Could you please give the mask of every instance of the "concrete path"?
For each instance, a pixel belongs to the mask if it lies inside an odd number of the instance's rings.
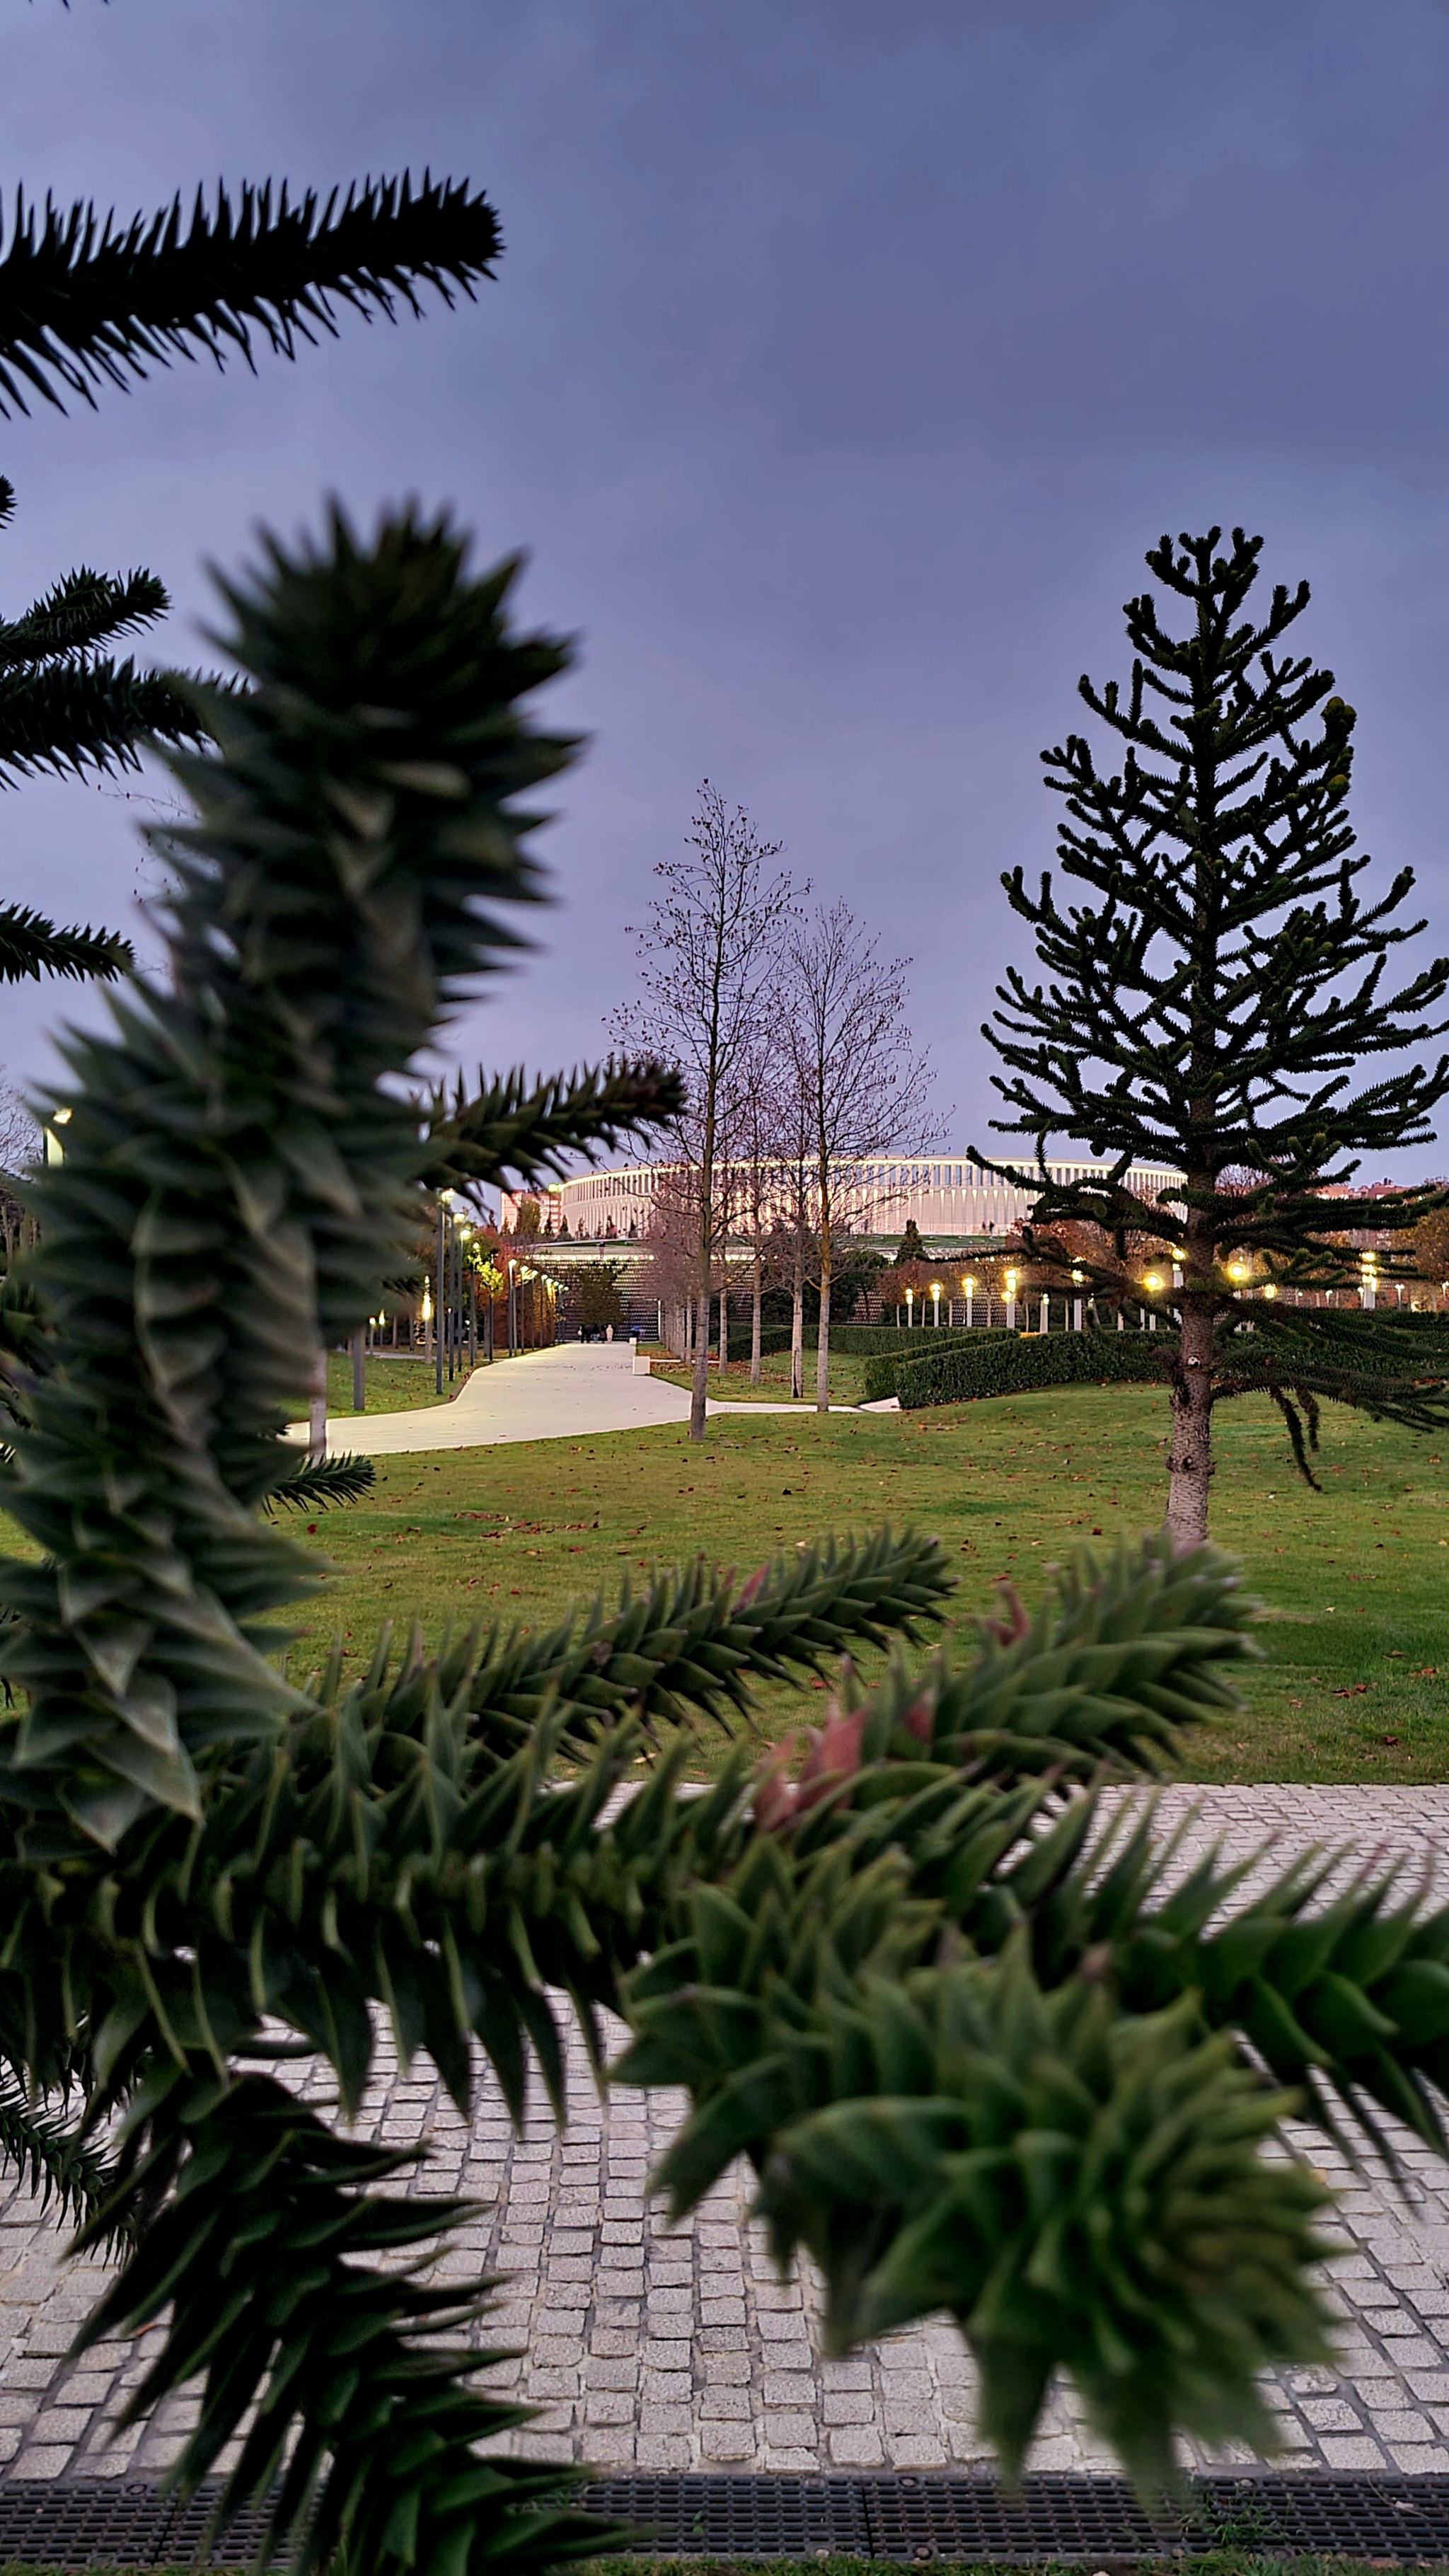
[[[477,1369],[451,1401],[440,1406],[399,1412],[331,1417],[328,1423],[328,1452],[382,1455],[581,1436],[687,1421],[691,1402],[685,1391],[663,1380],[633,1374],[629,1344],[562,1344]],[[767,1402],[711,1402],[709,1414],[800,1413],[813,1411],[813,1406]],[[293,1425],[291,1437],[305,1441],[305,1426]]]
[[[977,2429],[972,2368],[953,2324],[936,2318],[835,2363],[819,2358],[816,2283],[778,2275],[748,2214],[750,2176],[732,2169],[685,2225],[671,2230],[645,2183],[679,2116],[678,2098],[619,2090],[601,2104],[578,2043],[570,2049],[571,2125],[560,2135],[540,2100],[515,2138],[495,2087],[484,2082],[471,2120],[460,2120],[421,2057],[406,2077],[381,2050],[360,2126],[388,2146],[432,2137],[432,2160],[410,2189],[468,2194],[483,2203],[445,2264],[450,2278],[485,2268],[503,2275],[502,2304],[483,2339],[527,2348],[492,2376],[543,2410],[511,2446],[537,2456],[656,2471],[922,2470],[988,2463]],[[1283,2372],[1268,2387],[1289,2468],[1449,2472],[1449,2166],[1407,2141],[1408,2203],[1313,2132],[1301,2141],[1314,2163],[1341,2187],[1339,2242],[1328,2289],[1339,2323],[1335,2366]],[[144,2429],[107,2441],[108,2430],[150,2357],[147,2338],[105,2345],[69,2371],[64,2349],[105,2281],[99,2261],[61,2262],[62,2234],[26,2191],[0,2198],[0,2478],[155,2476],[175,2454],[186,2410],[173,2404]],[[1443,1890],[1449,1881],[1449,1788],[1292,1788],[1168,1790],[1163,1825],[1202,1807],[1177,1866],[1186,1869],[1215,1837],[1246,1857],[1275,1833],[1274,1865],[1315,1840],[1400,1856]],[[1093,2471],[1112,2465],[1085,2429],[1070,2388],[1056,2393],[1030,2466]],[[319,2074],[304,2089],[322,2101],[332,2085]]]

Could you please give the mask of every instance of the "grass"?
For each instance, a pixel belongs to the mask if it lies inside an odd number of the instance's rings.
[[[730,1359],[723,1378],[712,1360],[709,1375],[709,1397],[723,1400],[790,1401],[791,1395],[789,1352],[762,1358],[762,1379],[758,1388],[750,1384],[748,1338],[744,1338],[744,1357]],[[862,1398],[867,1360],[860,1356],[830,1353],[829,1388],[832,1403],[855,1404]],[[682,1365],[663,1365],[656,1359],[651,1374],[687,1390],[692,1384],[691,1370]],[[816,1352],[808,1348],[804,1354],[805,1400],[814,1402]]]
[[[378,1484],[367,1504],[323,1518],[303,1540],[340,1569],[341,1580],[298,1616],[301,1635],[318,1645],[341,1626],[350,1654],[360,1659],[384,1619],[419,1617],[431,1638],[459,1619],[538,1623],[700,1551],[742,1570],[830,1531],[914,1522],[938,1534],[961,1580],[953,1626],[965,1630],[1005,1577],[1035,1601],[1049,1566],[1077,1543],[1139,1533],[1162,1517],[1167,1398],[1156,1389],[1082,1387],[912,1414],[716,1418],[702,1448],[674,1428],[378,1460]],[[1341,1412],[1329,1417],[1319,1496],[1303,1488],[1291,1467],[1279,1418],[1265,1399],[1247,1398],[1220,1411],[1213,1535],[1239,1557],[1264,1607],[1264,1663],[1247,1674],[1245,1713],[1187,1746],[1183,1774],[1204,1781],[1424,1781],[1449,1779],[1449,1482],[1440,1453],[1412,1434]],[[809,1695],[771,1696],[769,1722],[789,1721]]]
[[[445,1380],[443,1397],[436,1394],[434,1361],[420,1355],[388,1352],[368,1356],[366,1363],[367,1412],[375,1413],[419,1409],[447,1401],[459,1391],[462,1379]],[[327,1364],[327,1397],[329,1413],[335,1416],[353,1413],[353,1382],[351,1354],[345,1352],[329,1352]],[[305,1419],[305,1412],[300,1409],[296,1418]]]

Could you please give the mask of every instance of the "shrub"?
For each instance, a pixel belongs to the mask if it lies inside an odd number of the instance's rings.
[[[866,1362],[862,1400],[866,1402],[882,1400],[898,1393],[901,1372],[927,1359],[941,1362],[950,1351],[991,1340],[1010,1338],[1002,1328],[993,1328],[989,1334],[985,1329],[950,1334],[935,1332],[899,1336],[905,1349],[876,1349]]]
[[[1159,1333],[1065,1332],[1025,1337],[1003,1331],[962,1336],[950,1349],[904,1362],[894,1373],[894,1389],[904,1410],[1077,1383],[1150,1381],[1163,1376],[1176,1349],[1176,1338]]]

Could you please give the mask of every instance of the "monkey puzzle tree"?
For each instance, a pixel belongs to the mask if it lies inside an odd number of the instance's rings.
[[[1266,612],[1245,614],[1263,542],[1238,530],[1224,552],[1217,528],[1150,551],[1147,566],[1185,611],[1180,632],[1167,631],[1150,591],[1126,603],[1133,664],[1129,684],[1079,682],[1085,704],[1124,746],[1121,769],[1103,769],[1081,736],[1043,755],[1049,786],[1066,800],[1058,845],[1064,874],[1100,898],[1063,907],[1047,874],[1033,896],[1019,867],[1003,879],[1013,910],[1033,927],[1044,983],[1010,972],[986,1035],[1011,1072],[995,1083],[1015,1114],[993,1125],[1037,1138],[1036,1170],[999,1167],[1034,1194],[1035,1248],[1048,1257],[1039,1229],[1075,1219],[1162,1246],[1182,1329],[1170,1366],[1173,1418],[1168,1527],[1182,1547],[1206,1534],[1214,1402],[1256,1388],[1280,1405],[1303,1473],[1325,1396],[1428,1429],[1449,1420],[1449,1399],[1387,1322],[1285,1305],[1283,1293],[1357,1286],[1359,1257],[1346,1243],[1344,1196],[1365,1156],[1430,1143],[1430,1114],[1449,1089],[1447,1062],[1391,1068],[1355,1087],[1361,1060],[1396,1056],[1440,1035],[1449,961],[1438,959],[1386,990],[1391,955],[1425,925],[1393,921],[1415,879],[1405,867],[1377,899],[1367,898],[1347,806],[1354,713],[1334,692],[1334,675],[1280,647],[1309,602],[1308,585],[1274,587]],[[1372,1225],[1403,1245],[1442,1192],[1424,1184],[1374,1197]],[[1054,1184],[1044,1168],[1051,1133],[1077,1138],[1112,1166],[1102,1178]],[[1168,1164],[1180,1177],[1156,1197],[1128,1185],[1130,1164]],[[1383,1277],[1413,1275],[1412,1252],[1402,1247],[1385,1260]]]
[[[213,209],[199,193],[187,221],[180,202],[123,226],[84,202],[40,212],[18,192],[8,246],[0,260],[0,418],[24,412],[37,397],[63,411],[66,396],[93,405],[102,386],[123,388],[177,357],[252,360],[255,339],[286,358],[321,335],[336,337],[338,304],[371,318],[421,310],[420,289],[429,285],[448,303],[491,274],[502,245],[493,207],[465,184],[402,176],[328,195],[243,186],[235,204],[221,188]],[[141,743],[196,741],[196,705],[165,675],[114,659],[109,649],[124,635],[153,626],[170,608],[165,586],[148,570],[112,577],[82,565],[14,619],[0,621],[0,788],[37,773],[93,775],[136,767]],[[113,933],[59,927],[23,903],[0,904],[0,983],[42,975],[113,978],[130,959],[128,943]],[[0,531],[14,516],[14,487],[0,475]]]
[[[1178,1876],[1146,1810],[1100,1796],[1102,1774],[1150,1776],[1189,1726],[1232,1704],[1232,1666],[1255,1651],[1232,1570],[1154,1538],[1105,1562],[1081,1555],[1033,1618],[1011,1605],[957,1656],[841,1691],[823,1730],[764,1766],[743,1746],[693,1795],[684,1716],[723,1718],[849,1649],[907,1638],[941,1616],[952,1580],[932,1539],[884,1532],[794,1552],[744,1580],[697,1563],[547,1632],[470,1632],[429,1655],[417,1634],[289,1675],[277,1618],[317,1585],[318,1565],[258,1510],[289,1472],[283,1427],[318,1338],[345,1338],[405,1256],[435,1145],[407,1088],[413,1066],[511,940],[504,908],[540,897],[525,798],[572,749],[532,724],[528,700],[566,655],[509,624],[512,565],[475,579],[451,530],[399,516],[365,545],[343,524],[228,589],[226,649],[247,687],[195,692],[207,747],[170,758],[197,819],[167,835],[166,979],[126,983],[104,1032],[67,1040],[67,1155],[37,1185],[44,1231],[2,1320],[16,1422],[0,1494],[33,1553],[0,1561],[10,1705],[0,1712],[0,2051],[49,2118],[16,2148],[122,2255],[77,2343],[154,2328],[131,2417],[190,2386],[198,2403],[172,2482],[191,2491],[236,2440],[221,2505],[266,2498],[272,2539],[357,2576],[529,2576],[605,2538],[559,2500],[562,2471],[488,2450],[522,2410],[487,2391],[486,2282],[436,2268],[463,2204],[391,2189],[410,2160],[350,2132],[384,2028],[405,2060],[424,2050],[465,2110],[486,2059],[518,2116],[531,2059],[563,2112],[563,2016],[577,2013],[602,2069],[605,2011],[629,2026],[615,2081],[684,2088],[690,2108],[657,2181],[684,2210],[743,2154],[781,2260],[804,2248],[822,2270],[833,2349],[947,2309],[978,2359],[985,2427],[1015,2466],[1059,2368],[1145,2485],[1170,2478],[1174,2435],[1271,2440],[1256,2374],[1322,2354],[1331,2323],[1313,2276],[1324,2187],[1282,2127],[1290,2110],[1335,2131],[1391,2113],[1441,2150],[1449,2052],[1449,1924],[1358,1869],[1335,1894],[1321,1861],[1296,1865],[1249,1899],[1217,1856]],[[292,2087],[313,2065],[336,2078],[337,2124]],[[494,1180],[513,1169],[501,1119]]]

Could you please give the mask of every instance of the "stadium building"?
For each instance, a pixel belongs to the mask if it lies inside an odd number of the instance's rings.
[[[1010,1235],[1030,1211],[1035,1194],[1002,1184],[957,1155],[870,1158],[840,1163],[835,1174],[836,1221],[856,1238],[892,1250],[912,1219],[929,1251],[961,1250]],[[645,1164],[584,1174],[538,1192],[543,1227],[558,1238],[566,1221],[568,1242],[582,1246],[646,1237],[657,1190],[666,1187],[679,1166]],[[1167,1166],[1133,1165],[1127,1176],[1129,1188],[1149,1201],[1173,1186],[1178,1176]],[[1053,1181],[1076,1181],[1105,1175],[1109,1167],[1086,1160],[1062,1160],[1046,1164]],[[741,1208],[748,1202],[746,1165],[722,1166],[722,1187]],[[500,1221],[511,1230],[524,1196],[504,1193]]]

